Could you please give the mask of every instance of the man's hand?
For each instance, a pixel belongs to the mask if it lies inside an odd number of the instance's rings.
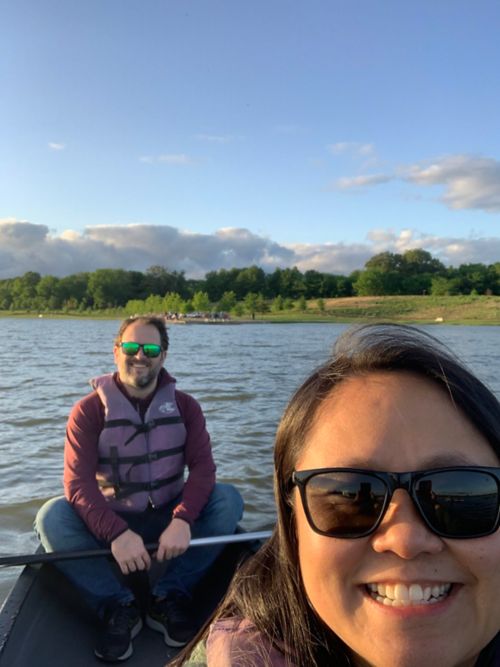
[[[128,529],[111,542],[111,550],[114,557],[124,575],[140,570],[145,570],[149,569],[151,562],[150,556],[145,548],[142,538],[136,533]]]
[[[156,555],[158,561],[168,560],[180,555],[186,551],[189,545],[191,537],[190,525],[185,521],[174,517],[171,522],[160,536],[158,549]]]

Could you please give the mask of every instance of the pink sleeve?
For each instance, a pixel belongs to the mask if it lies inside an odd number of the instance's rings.
[[[98,487],[95,473],[98,462],[98,438],[103,426],[104,420],[101,403],[95,391],[75,404],[70,414],[67,426],[64,453],[64,482],[65,496],[96,538],[109,543],[127,529],[127,523],[109,507]]]
[[[293,663],[287,662],[284,654],[272,645],[261,634],[249,620],[229,619],[222,619],[212,624],[206,644],[207,667],[294,667]]]
[[[205,418],[199,404],[192,396],[180,391],[176,391],[176,397],[187,432],[185,447],[185,459],[188,469],[188,473],[180,504],[174,509],[173,516],[186,520],[190,525],[196,520],[206,503],[215,483],[215,474],[216,468],[213,458],[210,437],[206,429]]]

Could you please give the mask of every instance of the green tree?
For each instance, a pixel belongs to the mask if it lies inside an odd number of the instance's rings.
[[[386,251],[386,252],[379,253],[370,258],[365,264],[365,270],[377,270],[385,273],[397,271],[401,269],[403,259],[401,255],[399,254]]]
[[[16,310],[26,310],[35,309],[37,306],[37,295],[36,288],[41,278],[39,273],[30,271],[23,274],[23,276],[13,279],[11,287],[12,299],[11,307]]]
[[[253,292],[249,292],[245,297],[243,303],[246,310],[251,316],[253,320],[257,311],[258,299],[258,295]]]
[[[89,273],[77,273],[60,279],[59,287],[61,291],[61,295],[63,302],[63,307],[72,309],[79,306],[85,308],[91,304],[91,298],[88,292]]]
[[[266,292],[269,297],[272,298],[279,296],[281,296],[281,279],[282,269],[276,268],[273,273],[269,274],[266,278]]]
[[[281,274],[281,279],[280,294],[286,298],[287,297],[295,299],[304,294],[305,290],[304,278],[300,271],[296,267],[284,269]]]
[[[213,271],[206,274],[203,288],[208,294],[211,302],[218,302],[226,292],[230,292],[235,290],[235,284],[241,270],[235,268],[230,270],[222,269],[218,271]]]
[[[434,296],[443,296],[458,295],[460,292],[460,284],[459,279],[455,278],[450,278],[442,276],[435,276],[431,281],[431,294]]]
[[[296,308],[301,312],[305,312],[307,309],[307,302],[304,296],[302,296],[304,295],[300,296],[296,304]]]
[[[218,303],[218,310],[225,312],[230,312],[233,307],[235,306],[236,302],[236,296],[234,291],[230,290],[231,291],[225,291],[222,295]]]
[[[185,315],[188,313],[192,312],[196,309],[194,309],[192,301],[189,299],[182,301],[181,306],[181,310],[180,312]]]
[[[177,292],[183,297],[187,296],[187,283],[183,272],[171,271],[160,265],[154,265],[148,268],[143,278],[143,290],[146,296],[150,294],[164,295],[170,292]]]
[[[156,294],[150,294],[144,302],[145,312],[150,314],[161,315],[165,312],[164,305],[164,297]]]
[[[147,313],[145,302],[144,300],[139,300],[129,300],[126,304],[124,308],[125,314],[128,316],[143,315]]]
[[[271,310],[274,312],[278,312],[283,310],[284,308],[284,300],[282,296],[278,294],[273,300],[271,306]]]
[[[325,310],[325,303],[323,299],[321,298],[317,300],[317,305],[318,309],[322,314]]]
[[[10,309],[13,302],[13,297],[11,287],[12,283],[11,279],[0,280],[0,310],[6,310]]]
[[[42,276],[36,287],[38,306],[41,309],[57,310],[62,308],[63,302],[63,292],[60,283],[61,283],[60,279],[51,275]]]
[[[491,279],[491,273],[488,266],[478,263],[473,263],[469,264],[463,264],[458,267],[455,274],[460,282],[460,291],[465,294],[471,293],[473,289],[479,294],[485,294],[488,288],[494,287],[494,283]]]
[[[241,317],[244,314],[245,310],[244,306],[242,302],[236,302],[231,311],[232,314],[237,317]]]
[[[303,279],[304,289],[304,296],[309,299],[318,297],[323,295],[324,277],[320,272],[313,270],[309,270],[304,273]]]
[[[361,272],[358,278],[354,284],[354,289],[359,296],[378,296],[396,294],[398,293],[398,286],[400,282],[398,274],[394,271],[386,271],[379,269],[368,269]]]
[[[233,287],[234,290],[238,299],[242,299],[250,292],[258,293],[264,291],[266,287],[266,279],[264,271],[260,268],[254,265],[254,266],[240,270]]]
[[[211,304],[207,292],[197,291],[193,296],[192,300],[192,304],[194,311],[201,312],[207,312],[211,310]]]
[[[432,257],[431,253],[422,249],[412,249],[405,251],[401,259],[401,270],[408,275],[421,274],[431,274],[444,273],[446,269],[444,265],[437,259]]]
[[[265,313],[269,311],[269,306],[263,294],[259,293],[257,296],[256,305],[256,311],[260,313]]]
[[[172,313],[183,313],[183,300],[179,294],[175,292],[170,292],[165,295],[163,302],[163,307],[165,312]]]
[[[89,275],[88,286],[88,292],[95,308],[100,309],[123,306],[128,302],[131,291],[130,276],[128,272],[121,269],[99,269]]]

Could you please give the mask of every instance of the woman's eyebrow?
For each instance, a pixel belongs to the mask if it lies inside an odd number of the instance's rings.
[[[476,460],[471,455],[470,457],[461,453],[455,452],[453,453],[442,454],[426,458],[424,461],[425,467],[430,468],[460,466],[464,466],[478,465]]]
[[[420,470],[446,467],[461,466],[471,466],[478,465],[477,461],[472,457],[459,452],[449,452],[426,457],[419,461],[418,467],[412,468],[412,470]],[[331,467],[343,467],[376,470],[382,470],[376,460],[358,459],[353,459]],[[390,470],[396,472],[404,472],[400,466],[391,466]]]

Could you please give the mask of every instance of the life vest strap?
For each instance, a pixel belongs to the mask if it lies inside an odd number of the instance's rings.
[[[140,464],[152,462],[165,457],[176,455],[184,451],[184,445],[169,449],[155,451],[139,455],[103,457],[99,457],[98,462],[102,464],[120,465],[125,464],[140,465]]]
[[[104,428],[111,428],[125,426],[131,426],[135,428],[135,432],[128,438],[124,444],[124,446],[128,445],[139,434],[149,433],[154,428],[158,426],[163,425],[183,423],[183,418],[179,415],[175,416],[167,417],[162,417],[143,422],[137,423],[128,419],[118,419],[106,421],[104,424]]]
[[[113,483],[99,483],[100,488],[115,487],[115,498],[118,500],[135,493],[147,491],[147,492],[151,492],[176,481],[183,477],[183,471],[167,478],[151,481],[153,482],[120,482],[118,490]]]

